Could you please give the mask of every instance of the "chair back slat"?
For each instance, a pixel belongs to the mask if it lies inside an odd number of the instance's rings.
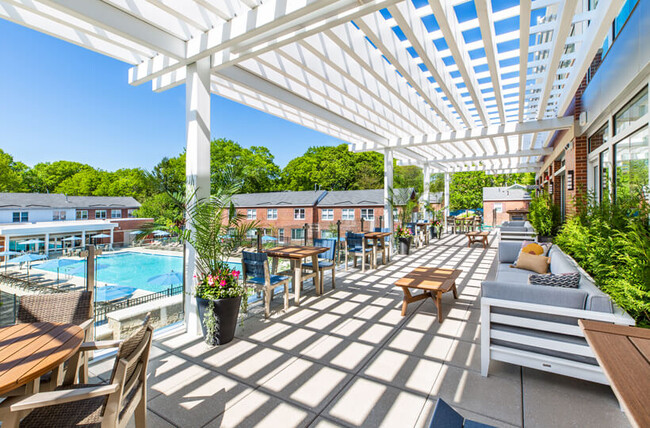
[[[318,239],[314,239],[314,246],[321,247],[327,247],[328,251],[318,255],[318,258],[329,260],[334,260],[336,252],[336,246],[337,244],[336,239],[327,238],[329,239],[320,238],[316,238]]]
[[[356,249],[360,250],[363,246],[364,234],[360,233],[359,234],[350,232],[346,235],[346,242],[348,249],[352,250]]]
[[[264,262],[268,261],[268,257],[266,253],[262,253],[242,251],[242,262],[245,267],[245,272],[247,277],[265,277]]]
[[[25,295],[21,297],[16,319],[18,323],[53,322],[74,324],[78,325],[93,317],[92,310],[92,292],[88,291],[75,291],[63,293],[34,295]]]

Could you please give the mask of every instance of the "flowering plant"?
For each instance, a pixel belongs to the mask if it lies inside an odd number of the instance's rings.
[[[396,229],[395,233],[395,237],[399,239],[400,238],[411,238],[413,235],[411,229],[403,226],[401,226]]]
[[[233,269],[226,263],[223,262],[218,264],[211,273],[204,274],[197,278],[198,282],[195,291],[197,297],[210,300],[242,296],[246,294],[245,288],[239,281],[240,271]]]

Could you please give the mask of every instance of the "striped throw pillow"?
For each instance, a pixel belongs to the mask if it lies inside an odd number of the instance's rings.
[[[580,280],[580,273],[576,272],[571,273],[555,274],[533,274],[529,275],[529,283],[536,285],[551,286],[567,288],[578,288]]]

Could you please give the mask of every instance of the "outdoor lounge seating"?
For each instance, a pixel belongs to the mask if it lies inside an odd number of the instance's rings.
[[[324,270],[332,270],[332,289],[335,289],[335,277],[336,265],[334,260],[336,253],[336,239],[314,239],[314,246],[319,247],[326,247],[330,249],[326,252],[322,253],[318,255],[318,268],[322,273],[319,275],[320,289],[322,293],[323,287],[324,282],[323,275]],[[313,263],[309,262],[301,264],[305,268],[313,269]]]
[[[350,255],[353,259],[354,267],[357,267],[357,258],[361,257],[361,266],[362,272],[365,272],[366,264],[367,259],[371,258],[372,253],[372,249],[367,247],[363,234],[360,234],[348,232],[346,236],[345,268],[347,271],[348,267],[348,262]]]
[[[275,288],[282,285],[284,286],[284,310],[288,310],[289,300],[289,284],[292,280],[290,276],[275,275],[271,275],[269,267],[268,258],[267,254],[261,253],[248,252],[244,251],[242,254],[242,276],[245,284],[251,284],[255,287],[257,291],[263,293],[265,318],[270,316],[270,305]],[[294,284],[294,287],[299,287],[301,284]]]
[[[530,222],[526,221],[506,221],[501,224],[500,231],[500,241],[513,241],[536,240],[536,233]]]
[[[85,426],[124,427],[135,413],[135,427],[145,428],[147,424],[147,369],[153,334],[153,329],[145,319],[144,325],[137,330],[127,339],[121,342],[116,341],[83,343],[80,348],[80,352],[114,348],[119,346],[109,384],[90,384],[84,383],[77,385],[68,382],[54,391],[38,393],[29,396],[9,398],[0,404],[0,412],[3,427]]]
[[[521,242],[500,242],[497,261],[493,267],[496,271],[491,280],[482,282],[481,315],[481,369],[483,376],[487,376],[490,360],[497,360],[601,383],[608,383],[578,325],[578,319],[595,320],[625,325],[634,325],[634,320],[626,313],[612,303],[611,298],[600,290],[586,274],[578,268],[577,264],[558,247],[554,245],[549,252],[551,274],[580,272],[579,288],[569,288],[528,284],[528,278],[532,271],[510,267],[517,258],[521,249]]]
[[[430,428],[491,428],[491,426],[466,419],[444,401],[439,398],[436,403],[436,405],[429,427]]]

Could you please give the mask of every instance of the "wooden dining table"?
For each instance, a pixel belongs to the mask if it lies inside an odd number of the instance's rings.
[[[318,255],[329,251],[329,248],[325,247],[291,245],[289,246],[280,246],[264,250],[264,251],[272,260],[272,273],[277,273],[278,259],[288,259],[291,264],[291,268],[293,276],[293,285],[296,305],[299,305],[302,282],[313,277],[317,295],[321,295],[323,291],[319,279],[320,271],[318,261]],[[311,257],[312,267],[312,273],[303,274],[303,259]]]
[[[612,389],[633,427],[650,427],[650,330],[589,320],[579,320],[579,324],[589,345],[593,351],[599,364],[610,383]]]
[[[390,262],[390,244],[386,245],[385,238],[390,236],[392,232],[364,232],[364,239],[373,241],[372,250],[372,263],[371,267],[375,268],[377,257],[377,247],[379,249],[380,241],[382,246],[382,264],[386,264],[386,261]],[[388,255],[385,253],[388,252]]]
[[[419,228],[419,232],[423,234],[424,241],[423,244],[425,245],[429,245],[430,234],[429,231],[429,227],[431,223],[427,221],[428,222],[419,222],[415,224]]]
[[[26,393],[31,394],[39,391],[41,376],[57,368],[77,353],[84,339],[84,332],[81,327],[71,324],[47,323],[40,323],[18,324],[0,328],[0,396],[25,385],[27,386]]]

